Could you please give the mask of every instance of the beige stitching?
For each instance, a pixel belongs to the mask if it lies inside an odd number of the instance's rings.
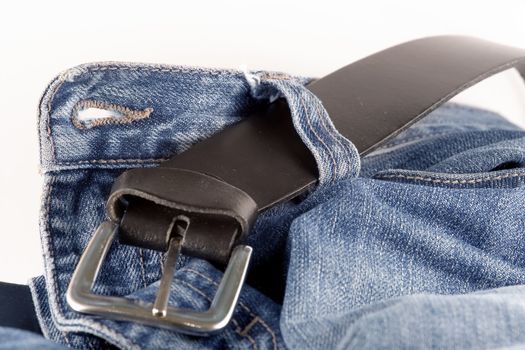
[[[257,317],[254,317],[245,327],[240,333],[243,336],[247,334],[259,320],[260,319],[257,315]]]
[[[514,173],[512,174],[507,174],[491,177],[482,178],[467,180],[457,180],[443,179],[421,176],[414,176],[399,174],[386,174],[384,175],[380,174],[373,177],[378,179],[383,178],[383,179],[394,178],[400,178],[410,180],[415,180],[435,183],[448,184],[473,184],[480,183],[488,181],[495,181],[507,178],[509,178],[525,176],[525,173]]]
[[[274,332],[264,320],[257,315],[252,312],[245,304],[240,301],[239,300],[239,305],[253,317],[257,317],[262,326],[271,334],[273,347],[276,350],[277,348],[277,342],[276,337]],[[184,268],[184,271],[187,271],[195,274],[205,279],[216,286],[219,286],[217,285],[219,284],[209,277],[205,275],[200,272],[190,268]]]
[[[73,109],[73,115],[71,119],[74,126],[79,129],[83,129],[105,125],[119,124],[129,124],[135,121],[149,118],[154,108],[146,108],[142,110],[137,110],[115,104],[100,101],[90,100],[81,100],[76,103]],[[90,108],[94,108],[116,112],[123,117],[116,117],[112,116],[95,119],[88,121],[82,121],[79,115],[82,111]]]
[[[233,75],[233,76],[241,74],[243,72],[232,70],[217,70],[195,67],[181,68],[183,67],[166,67],[166,68],[142,66],[133,67],[127,66],[103,66],[99,67],[87,67],[86,72],[106,71],[111,70],[126,70],[137,71],[160,72],[175,72],[195,74],[208,74],[214,76],[229,75]]]
[[[244,335],[241,334],[241,330],[239,325],[232,317],[232,323],[236,324],[235,325],[235,332],[242,336],[242,337],[246,337],[250,342],[252,344],[253,348],[257,350],[258,348],[258,346],[256,342],[253,338],[253,337],[248,334]],[[209,298],[208,300],[210,300]]]
[[[233,324],[234,323],[235,327],[234,331],[240,335],[240,336],[248,338],[251,343],[256,350],[258,349],[257,343],[255,341],[250,335],[241,333],[240,328],[239,322],[234,319],[233,316],[231,320]],[[208,302],[212,303],[212,299],[209,297],[202,291],[188,282],[183,280],[180,281],[180,282],[196,292],[207,300],[208,300]]]
[[[261,75],[261,80],[265,79],[268,80],[291,80],[294,78],[288,74],[280,72],[263,72]]]
[[[83,160],[75,162],[60,162],[55,165],[62,166],[74,165],[83,164],[109,164],[132,163],[147,163],[160,162],[168,160],[170,158],[151,158],[147,159],[109,159],[87,160]]]

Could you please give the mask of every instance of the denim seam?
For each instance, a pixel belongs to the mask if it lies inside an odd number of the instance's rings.
[[[207,74],[213,76],[238,76],[242,75],[242,72],[238,70],[228,69],[216,69],[212,68],[192,67],[188,67],[186,68],[178,66],[170,67],[153,67],[143,66],[115,65],[119,63],[110,63],[114,65],[105,66],[101,66],[89,67],[85,68],[86,70],[81,74],[85,74],[91,72],[113,70],[126,70],[135,71],[158,72],[177,73],[200,74]]]
[[[95,164],[100,163],[104,164],[109,163],[109,164],[118,163],[134,163],[159,162],[168,160],[170,158],[148,158],[140,159],[142,158],[139,158],[135,159],[105,159],[87,160],[83,160],[75,162],[56,163],[56,165],[71,165],[86,164],[90,164],[94,163]]]
[[[326,132],[326,133],[330,139],[331,138],[337,143],[342,146],[340,142],[337,138],[336,135],[331,132],[325,123],[326,122],[325,118],[321,117],[320,120],[320,125]],[[332,160],[333,166],[333,172],[337,172],[338,171],[333,150],[331,149],[326,145],[325,145]],[[319,108],[319,104],[316,104],[315,109],[315,113],[318,115],[322,114],[322,112]],[[314,131],[313,127],[312,127],[311,123],[309,123],[309,127]],[[342,147],[346,154],[346,149],[344,146]],[[304,106],[305,99],[303,97],[303,101],[302,102]],[[334,173],[335,177],[337,177],[337,173]]]
[[[144,288],[148,287],[147,286],[146,279],[146,274],[145,269],[146,271],[144,257],[144,252],[143,248],[138,247],[138,252],[140,261],[141,271],[141,275],[143,283]]]
[[[259,322],[260,322],[260,320],[259,316],[257,316],[253,318],[252,319],[242,330],[241,329],[239,334],[243,336],[246,336],[253,327],[253,326]],[[240,327],[239,328],[240,330]]]
[[[251,311],[251,309],[246,306],[242,301],[238,301],[240,302],[238,303],[250,316],[254,318],[258,318],[262,326],[271,334],[272,338],[272,343],[274,350],[277,350],[277,344],[275,332],[272,329],[261,317]],[[200,272],[190,268],[185,268],[184,271],[190,272],[205,279],[216,286],[218,286],[218,283],[211,278],[207,276]]]
[[[56,160],[56,156],[55,141],[52,134],[51,121],[51,117],[52,103],[54,100],[55,96],[58,91],[62,86],[66,80],[61,76],[59,81],[52,91],[50,91],[51,95],[49,97],[46,104],[47,110],[46,126],[47,134],[50,144],[51,159],[53,162]]]
[[[346,159],[351,158],[352,151],[348,144],[343,143],[340,138],[342,138],[346,140],[350,143],[352,142],[345,137],[338,133],[337,129],[333,129],[336,131],[331,131],[329,127],[328,120],[331,120],[327,112],[326,113],[329,119],[323,118],[321,118],[321,124],[332,138],[339,144],[346,155]],[[316,107],[316,111],[320,111],[319,104],[317,104]]]
[[[336,132],[332,130],[330,130],[329,125],[326,120],[332,120],[328,118],[321,118],[321,124],[323,128],[327,131],[328,135],[334,139],[336,143],[340,145],[343,150],[347,153],[349,151],[347,145],[346,145],[342,142],[341,141],[341,135]],[[323,113],[323,112],[320,108],[320,103],[318,103],[315,108],[317,113]],[[328,115],[327,111],[326,114]]]
[[[43,159],[42,157],[44,153],[43,150],[44,138],[47,138],[51,148],[52,148],[51,131],[48,125],[47,116],[49,112],[48,104],[50,91],[54,89],[55,85],[59,83],[60,76],[57,76],[49,83],[41,97],[39,102],[38,113],[38,118],[37,122],[38,128],[38,133],[40,152],[39,158],[41,163],[43,163]],[[46,116],[45,120],[44,118],[45,114]]]
[[[46,169],[51,169],[54,167],[68,167],[82,165],[89,165],[91,164],[96,165],[100,164],[105,165],[109,165],[130,164],[128,165],[137,164],[141,164],[150,163],[154,164],[168,160],[170,158],[146,158],[142,159],[104,159],[86,160],[82,160],[74,162],[58,162],[53,164]],[[63,169],[56,169],[55,171],[65,170]],[[52,171],[54,170],[45,170],[48,171]]]
[[[49,330],[47,326],[48,325],[43,322],[39,322],[40,328],[44,337],[48,339],[50,338],[50,335]],[[42,320],[43,316],[41,308],[39,303],[34,302],[34,307],[35,313],[37,317],[37,320]],[[37,293],[36,288],[33,283],[29,282],[29,286],[33,300],[37,300]]]
[[[327,154],[331,160],[332,165],[334,172],[336,169],[336,165],[335,160],[332,153],[330,149],[323,140],[317,133],[311,123],[311,119],[309,114],[304,103],[305,101],[304,97],[302,95],[300,100],[302,106],[305,111],[306,120],[308,125],[308,127],[314,135],[321,143],[327,151]],[[319,177],[324,177],[320,174],[321,176]]]
[[[454,180],[434,178],[429,176],[417,176],[398,174],[380,174],[373,177],[377,179],[381,179],[400,178],[410,180],[416,180],[435,183],[452,184],[473,184],[491,181],[495,181],[507,178],[520,177],[525,176],[525,172],[523,173],[517,173],[501,175],[493,177],[487,177],[475,179],[465,180]]]
[[[347,148],[341,141],[337,134],[331,132],[327,124],[327,119],[325,118],[321,118],[321,124],[323,127],[334,140],[340,145],[342,149],[346,152],[348,151]],[[319,104],[316,104],[316,113],[322,113]]]
[[[46,219],[50,211],[51,194],[53,190],[53,186],[51,181],[48,186],[48,190],[46,193],[44,198],[46,211],[44,215]],[[51,266],[46,264],[46,271],[48,267],[51,274],[53,276],[55,275],[55,266],[51,262],[54,258],[53,257],[53,253],[49,246],[46,245],[44,248],[44,255],[49,256],[52,260],[49,261]],[[57,329],[61,334],[67,345],[69,345],[69,341],[67,338],[67,333],[61,330],[57,326]],[[45,281],[47,286],[48,282],[53,288],[56,282],[55,278],[51,277],[51,282],[46,277]],[[46,224],[46,227],[48,234],[49,240],[51,240],[51,236],[49,233],[50,232],[49,227],[49,220],[45,220]],[[52,298],[48,290],[48,298],[50,299]],[[50,314],[53,315],[53,313],[50,309]],[[48,261],[45,258],[44,261]],[[53,317],[56,318],[57,316]]]
[[[63,316],[60,304],[55,297],[59,295],[57,285],[56,274],[51,272],[55,271],[54,260],[54,256],[50,247],[52,244],[52,238],[50,231],[49,220],[47,220],[50,210],[51,195],[54,187],[49,182],[48,190],[45,199],[46,204],[44,216],[46,217],[46,234],[48,241],[44,248],[45,260],[51,264],[46,272],[46,283],[48,291],[48,298],[51,309],[51,313],[54,317],[57,324],[67,328],[76,326],[86,327],[91,330],[109,337],[120,346],[140,349],[138,345],[128,339],[121,334],[98,322],[87,319],[76,319],[70,320]],[[56,328],[64,335],[68,344],[66,333],[58,327]]]
[[[241,328],[239,323],[236,319],[232,317],[231,321],[235,326],[234,331],[242,337],[246,337],[252,344],[254,348],[254,349],[258,350],[258,348],[257,344],[254,339],[250,335],[246,334],[242,334]],[[196,292],[197,293],[203,297],[210,303],[212,303],[212,299],[203,291],[197,287],[193,285],[187,281],[181,280],[180,282]],[[251,324],[253,320],[249,322]]]
[[[306,113],[306,119],[308,123],[309,128],[326,149],[328,154],[332,161],[333,170],[332,172],[334,177],[337,179],[340,175],[337,167],[337,163],[334,157],[333,151],[322,139],[316,132],[314,128],[311,123],[311,118],[310,114],[306,112],[307,110],[305,105],[306,99],[301,93],[301,103]],[[333,141],[341,146],[343,152],[348,156],[350,149],[349,151],[348,147],[341,142],[340,137],[336,130],[332,130],[328,127],[326,118],[321,116],[319,124],[326,133],[326,136]],[[323,110],[320,110],[319,105],[320,101],[318,101],[315,108],[315,112],[323,114]],[[333,177],[331,180],[334,181]]]

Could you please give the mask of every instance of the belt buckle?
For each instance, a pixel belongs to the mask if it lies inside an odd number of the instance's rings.
[[[252,247],[245,245],[238,245],[233,250],[222,279],[209,309],[205,311],[197,311],[172,307],[168,306],[170,287],[173,278],[176,262],[180,249],[180,241],[177,237],[171,239],[164,264],[164,271],[155,302],[151,303],[127,298],[94,294],[92,288],[105,258],[116,235],[119,227],[115,222],[105,221],[96,230],[84,251],[74,272],[68,288],[66,296],[68,304],[76,311],[120,320],[138,322],[153,326],[165,328],[193,335],[206,335],[220,330],[229,323],[238,300],[240,292],[246,276],[252,251]]]

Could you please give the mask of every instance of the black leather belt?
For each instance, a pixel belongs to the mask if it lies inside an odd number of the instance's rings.
[[[107,205],[108,221],[100,226],[81,259],[68,290],[68,301],[75,310],[165,327],[196,334],[209,333],[225,326],[231,316],[247,269],[251,248],[241,245],[259,212],[278,203],[292,199],[317,184],[318,174],[315,160],[294,129],[286,101],[281,99],[262,108],[243,121],[220,132],[154,168],[127,170],[115,181]],[[446,36],[421,39],[390,48],[349,65],[307,86],[322,102],[338,131],[353,142],[361,155],[365,155],[402,131],[463,90],[487,77],[511,67],[524,68],[525,51],[469,37]],[[148,308],[123,298],[115,304],[115,298],[90,294],[90,289],[109,245],[116,235],[121,243],[168,252],[160,289],[155,304]],[[167,305],[167,296],[178,252],[222,263],[229,262],[223,280],[210,309],[205,313],[171,309]]]

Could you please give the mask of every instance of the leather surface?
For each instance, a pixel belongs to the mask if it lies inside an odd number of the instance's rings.
[[[140,246],[145,248],[166,251],[172,234],[177,226],[184,226],[184,252],[219,262],[226,262],[234,242],[243,238],[242,234],[247,232],[254,221],[258,207],[251,197],[241,190],[216,178],[198,172],[168,167],[167,162],[156,168],[139,168],[126,171],[114,183],[107,205],[108,216],[114,221],[121,221],[119,238],[121,243]]]
[[[307,88],[319,97],[338,130],[355,144],[361,155],[366,154],[423,117],[461,91],[491,75],[511,67],[522,67],[525,51],[469,37],[446,36],[421,39],[390,48],[351,64],[329,75],[310,84]],[[239,189],[251,197],[260,211],[278,203],[293,198],[315,184],[317,180],[317,169],[313,157],[302,142],[292,126],[290,113],[285,101],[278,100],[245,120],[219,133],[165,162],[161,167],[186,169],[214,177]],[[242,235],[234,230],[229,235],[216,229],[211,219],[207,236],[200,239],[202,244],[217,247],[205,249],[207,258],[222,262],[229,253],[224,247],[232,247]],[[134,240],[135,244],[141,245],[140,234],[147,235],[153,224],[152,220],[131,217],[152,211],[153,202],[143,201],[122,219],[121,237],[130,236],[130,231],[140,238]],[[164,242],[168,223],[172,218],[165,218],[154,239]],[[201,256],[198,249],[193,249],[194,255]],[[193,195],[199,195],[194,188]]]
[[[41,330],[35,313],[30,290],[28,286],[8,283],[0,282],[0,327],[9,327],[27,330],[36,333],[41,334]]]
[[[337,129],[355,144],[360,153],[364,155],[396,135],[465,89],[490,76],[512,67],[517,67],[523,78],[525,70],[524,62],[525,50],[498,44],[475,38],[458,36],[442,36],[419,39],[395,46],[348,65],[309,85],[308,89],[320,98]]]

